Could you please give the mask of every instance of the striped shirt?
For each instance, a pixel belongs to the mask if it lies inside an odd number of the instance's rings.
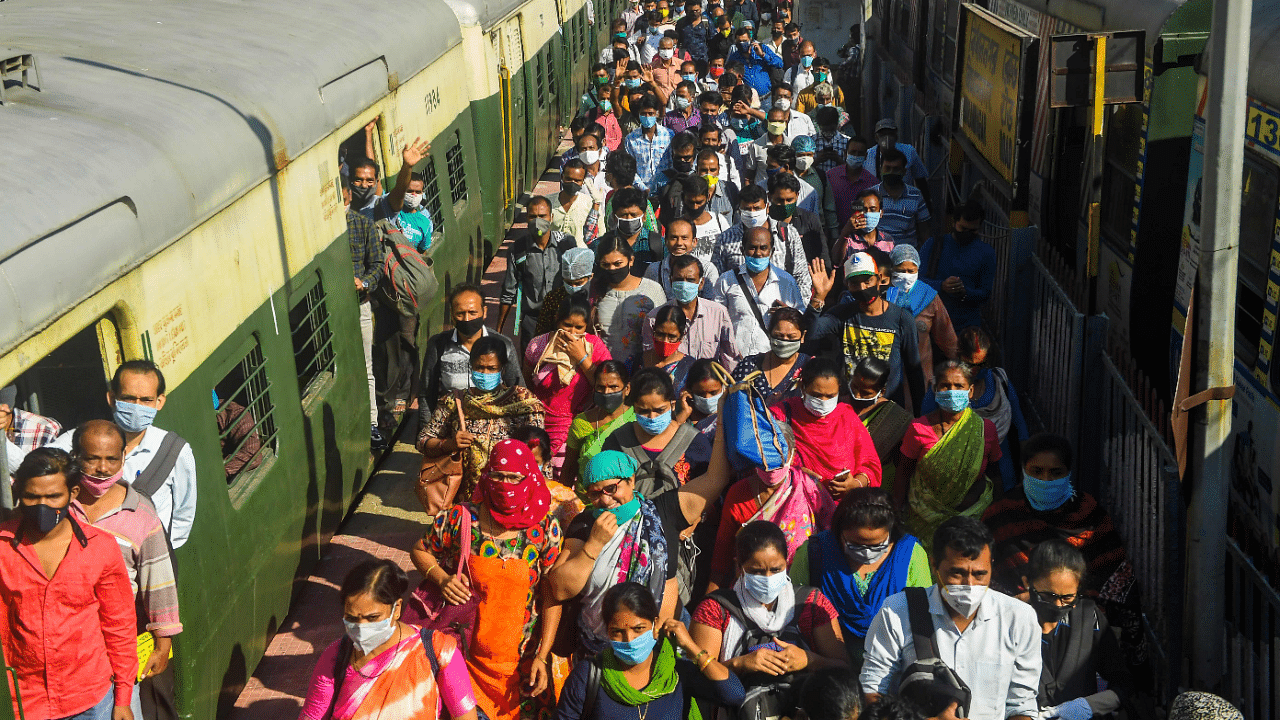
[[[670,147],[674,134],[667,128],[658,123],[652,140],[645,136],[643,128],[631,132],[623,142],[623,150],[635,158],[637,168],[634,183],[637,188],[648,191],[651,183],[659,173],[671,167],[671,156]]]
[[[882,214],[878,229],[892,236],[897,244],[907,244],[918,247],[924,238],[917,238],[917,223],[923,224],[930,222],[931,216],[919,189],[909,185],[904,185],[901,197],[896,199],[887,193],[882,184],[874,186],[881,196]]]
[[[171,637],[183,631],[179,616],[178,595],[172,561],[165,538],[164,529],[150,500],[127,484],[126,494],[122,504],[99,518],[92,526],[111,534],[119,547],[140,612],[139,629],[143,628],[158,637]],[[78,518],[87,521],[87,516],[83,507],[78,501],[72,501],[72,507]]]

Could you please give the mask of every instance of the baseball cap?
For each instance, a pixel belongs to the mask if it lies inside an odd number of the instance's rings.
[[[877,122],[874,133],[878,133],[883,130],[890,130],[897,131],[898,127],[895,120],[891,118],[885,118]]]
[[[878,275],[878,269],[875,261],[870,254],[863,252],[859,252],[850,257],[845,263],[844,267],[846,279],[856,276],[869,275]]]

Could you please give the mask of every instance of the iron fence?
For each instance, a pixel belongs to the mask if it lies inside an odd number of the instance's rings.
[[[1257,720],[1280,717],[1280,688],[1277,684],[1277,671],[1280,667],[1280,595],[1234,541],[1227,538],[1225,610],[1225,644],[1227,697],[1240,708],[1246,719]]]

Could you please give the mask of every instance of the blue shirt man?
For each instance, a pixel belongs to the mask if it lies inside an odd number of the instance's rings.
[[[977,237],[984,218],[983,208],[976,203],[969,203],[962,208],[955,223],[954,232],[943,237],[939,247],[935,237],[926,241],[920,251],[920,279],[938,291],[957,331],[966,327],[980,325],[982,321],[981,310],[991,296],[997,264],[995,248]],[[934,252],[940,253],[935,261]]]
[[[769,68],[782,69],[783,59],[771,49],[751,40],[751,29],[745,26],[736,31],[736,42],[726,61],[726,67],[741,62],[744,67],[744,81],[754,89],[763,98],[770,94],[772,86],[769,76]]]
[[[671,167],[671,144],[674,134],[667,128],[658,123],[658,109],[654,100],[646,96],[638,106],[638,116],[641,127],[631,132],[623,141],[624,150],[636,160],[636,172],[634,185],[641,190],[649,191],[656,177],[663,171]]]

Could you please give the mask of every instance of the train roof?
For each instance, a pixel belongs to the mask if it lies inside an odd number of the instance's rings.
[[[390,88],[424,69],[461,41],[461,29],[444,0],[390,0],[360,7],[347,0],[273,0],[269,3],[204,0],[170,3],[130,0],[11,0],[0,5],[0,61],[25,54],[35,56],[40,91],[18,87],[12,74],[4,85],[8,101],[0,107],[0,164],[6,181],[0,199],[0,296],[10,312],[0,313],[0,351],[4,351],[204,221],[386,94]]]
[[[1148,49],[1158,40],[1167,22],[1182,6],[1190,4],[1188,0],[1092,0],[1088,3],[1059,0],[1017,0],[1023,5],[1045,14],[1063,19],[1087,31],[1108,32],[1131,30],[1145,30]]]
[[[455,13],[463,25],[479,25],[485,32],[516,11],[528,2],[528,0],[445,0]]]

